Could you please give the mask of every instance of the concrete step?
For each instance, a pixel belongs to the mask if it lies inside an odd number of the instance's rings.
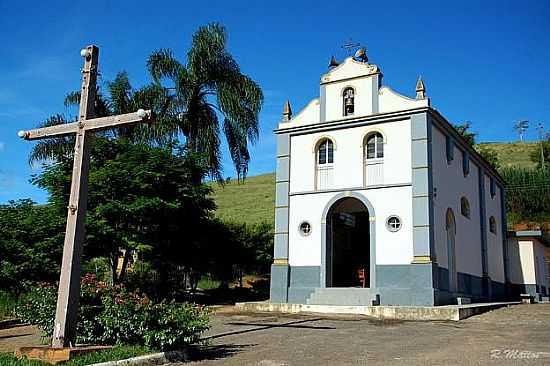
[[[376,291],[368,288],[317,288],[306,301],[307,304],[322,305],[356,305],[371,306],[376,299]]]

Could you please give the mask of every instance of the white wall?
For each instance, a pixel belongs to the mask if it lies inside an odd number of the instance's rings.
[[[387,86],[384,86],[379,89],[379,113],[384,113],[416,108],[421,107],[425,107],[429,106],[429,99],[418,100],[407,97],[396,92]]]
[[[497,185],[496,189],[496,193],[494,197],[491,197],[490,190],[490,177],[486,175],[484,179],[485,185],[485,192],[487,228],[488,272],[492,280],[505,283],[503,245],[502,221],[503,219],[501,209],[501,190]],[[496,234],[489,231],[489,220],[491,216],[494,216],[496,220]]]
[[[452,208],[455,217],[456,225],[455,249],[456,253],[456,265],[457,271],[478,276],[482,276],[481,239],[478,178],[479,170],[475,163],[470,160],[469,174],[465,177],[463,173],[463,152],[458,148],[454,146],[454,160],[449,164],[447,163],[446,146],[446,136],[437,127],[433,126],[432,135],[433,186],[437,193],[434,199],[434,222],[436,258],[439,266],[448,268],[446,221],[447,208]],[[460,199],[464,196],[468,199],[470,206],[470,219],[464,217],[461,213]]]
[[[517,284],[536,284],[548,287],[548,271],[544,256],[545,252],[545,248],[541,243],[534,239],[528,238],[523,239],[515,238],[509,238],[507,241],[510,264],[509,274],[511,282]]]
[[[315,190],[316,144],[321,138],[330,137],[335,144],[334,157],[334,189],[356,188],[363,186],[364,167],[363,162],[363,148],[362,144],[365,136],[372,131],[380,131],[385,138],[384,151],[384,184],[399,184],[411,182],[411,141],[410,120],[406,119],[401,121],[381,123],[358,127],[303,135],[291,136],[290,163],[290,192],[294,193]]]
[[[325,120],[328,121],[346,118],[343,114],[343,98],[342,94],[344,89],[351,87],[354,89],[354,113],[347,118],[370,115],[378,112],[378,75],[370,76],[348,80],[341,81],[321,86],[321,88],[325,88],[326,98],[325,113]],[[375,103],[373,103],[373,95],[375,99]]]
[[[357,191],[366,197],[374,207],[376,218],[375,226],[376,246],[376,264],[410,264],[413,258],[412,225],[412,206],[411,202],[412,192],[410,186],[363,190]],[[321,266],[321,223],[326,218],[322,217],[324,210],[331,198],[339,193],[332,192],[290,196],[289,232],[289,265],[294,266]],[[384,223],[389,215],[398,215],[402,221],[402,229],[394,233],[388,231]],[[298,232],[299,225],[304,221],[310,222],[312,228],[311,235],[303,236]]]
[[[510,268],[509,274],[511,282],[517,284],[536,284],[536,278],[534,262],[533,242],[530,240],[519,240],[516,238],[509,238],[507,241],[509,258]]]

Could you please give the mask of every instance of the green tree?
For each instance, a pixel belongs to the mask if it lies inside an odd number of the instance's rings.
[[[498,170],[499,168],[500,170],[500,163],[499,161],[497,152],[493,149],[484,145],[480,146],[479,145],[475,148],[481,156],[494,168]]]
[[[216,207],[209,197],[210,189],[207,184],[196,184],[196,180],[201,181],[206,171],[197,157],[180,149],[169,146],[163,148],[131,143],[125,139],[110,139],[98,136],[92,148],[93,159],[90,167],[87,221],[87,235],[85,246],[85,257],[106,257],[110,260],[113,283],[123,282],[128,263],[133,253],[137,253],[156,264],[158,272],[163,274],[170,263],[177,264],[186,263],[188,246],[200,241],[200,230],[208,222],[210,211]],[[48,191],[51,203],[61,213],[65,211],[69,197],[72,163],[69,158],[46,166],[43,172],[34,179],[34,183]],[[118,259],[123,248],[125,252],[121,271],[117,273]]]
[[[543,169],[534,170],[522,168],[507,168],[500,171],[506,183],[507,193],[507,202],[506,202],[509,220],[513,223],[517,223],[523,221],[535,221],[541,223],[550,220],[550,169],[541,170]]]
[[[470,146],[474,147],[479,154],[495,169],[499,169],[500,165],[497,154],[494,150],[487,147],[483,146],[476,145],[476,141],[477,133],[470,131],[471,123],[468,121],[464,123],[459,125],[452,125],[455,129],[466,141]]]
[[[164,113],[167,96],[167,90],[156,85],[149,85],[136,90],[131,85],[126,72],[119,72],[114,80],[105,84],[108,91],[108,96],[104,95],[100,86],[97,86],[96,97],[94,105],[94,116],[98,117],[135,112],[140,108],[151,109],[157,113]],[[143,124],[130,125],[98,133],[99,136],[118,138],[123,137],[133,142],[166,144],[171,142],[173,138],[162,124],[147,125]],[[39,141],[33,148],[29,157],[29,163],[56,161],[72,159],[74,150],[74,136],[68,136],[52,138]],[[36,127],[46,127],[69,123],[77,119],[76,115],[68,117],[63,114],[54,114],[41,123]],[[65,107],[70,108],[78,107],[80,100],[80,91],[68,93],[64,100]]]
[[[171,129],[174,135],[180,134],[184,136],[188,150],[205,154],[210,175],[220,182],[224,181],[222,175],[220,143],[221,130],[225,136],[232,160],[239,177],[245,177],[250,159],[248,144],[256,142],[259,132],[258,116],[263,102],[263,94],[257,83],[241,72],[238,64],[227,50],[227,34],[225,28],[219,24],[212,23],[197,30],[193,37],[192,44],[187,54],[186,64],[180,63],[169,49],[161,49],[151,54],[147,63],[149,71],[156,84],[167,83],[169,88],[176,92],[167,99],[166,113],[162,117],[164,125]]]
[[[30,200],[12,201],[5,205],[0,205],[0,289],[18,293],[24,290],[27,282],[47,281],[53,283],[58,277],[64,233],[64,221],[53,208],[47,205],[36,205]]]
[[[537,144],[537,148],[532,151],[530,155],[530,159],[537,164],[537,168],[543,168],[542,163],[542,158],[541,154],[543,153],[545,161],[544,168],[550,167],[550,134],[546,135],[546,139]]]
[[[471,122],[467,121],[462,124],[458,125],[453,125],[453,126],[458,133],[471,145],[469,146],[474,146],[476,142],[475,140],[476,140],[477,133],[475,133],[470,130],[471,126]]]

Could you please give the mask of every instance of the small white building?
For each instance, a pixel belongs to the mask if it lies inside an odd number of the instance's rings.
[[[456,303],[456,296],[469,297],[474,301],[503,299],[506,295],[506,224],[503,181],[496,171],[465,141],[430,103],[421,80],[417,81],[415,98],[404,96],[383,85],[381,70],[362,54],[356,58],[348,57],[341,64],[332,66],[320,79],[320,95],[294,116],[287,101],[282,120],[276,130],[277,148],[275,243],[271,280],[271,302],[343,305],[371,305],[373,301],[390,305],[434,305]]]
[[[542,235],[542,232],[538,230],[528,230],[526,231],[512,231],[508,233],[508,251],[510,280],[513,289],[514,295],[527,294],[534,296],[536,300],[540,300],[542,296],[549,296],[549,281],[548,264],[546,259],[550,250],[550,240]]]

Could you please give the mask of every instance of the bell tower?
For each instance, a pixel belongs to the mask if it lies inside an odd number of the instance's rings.
[[[379,89],[381,85],[382,74],[376,65],[368,63],[368,59],[365,48],[360,48],[356,51],[354,56],[347,57],[342,63],[338,63],[333,57],[330,63],[330,70],[320,78],[320,122],[326,122],[349,118],[371,115],[379,112]]]

